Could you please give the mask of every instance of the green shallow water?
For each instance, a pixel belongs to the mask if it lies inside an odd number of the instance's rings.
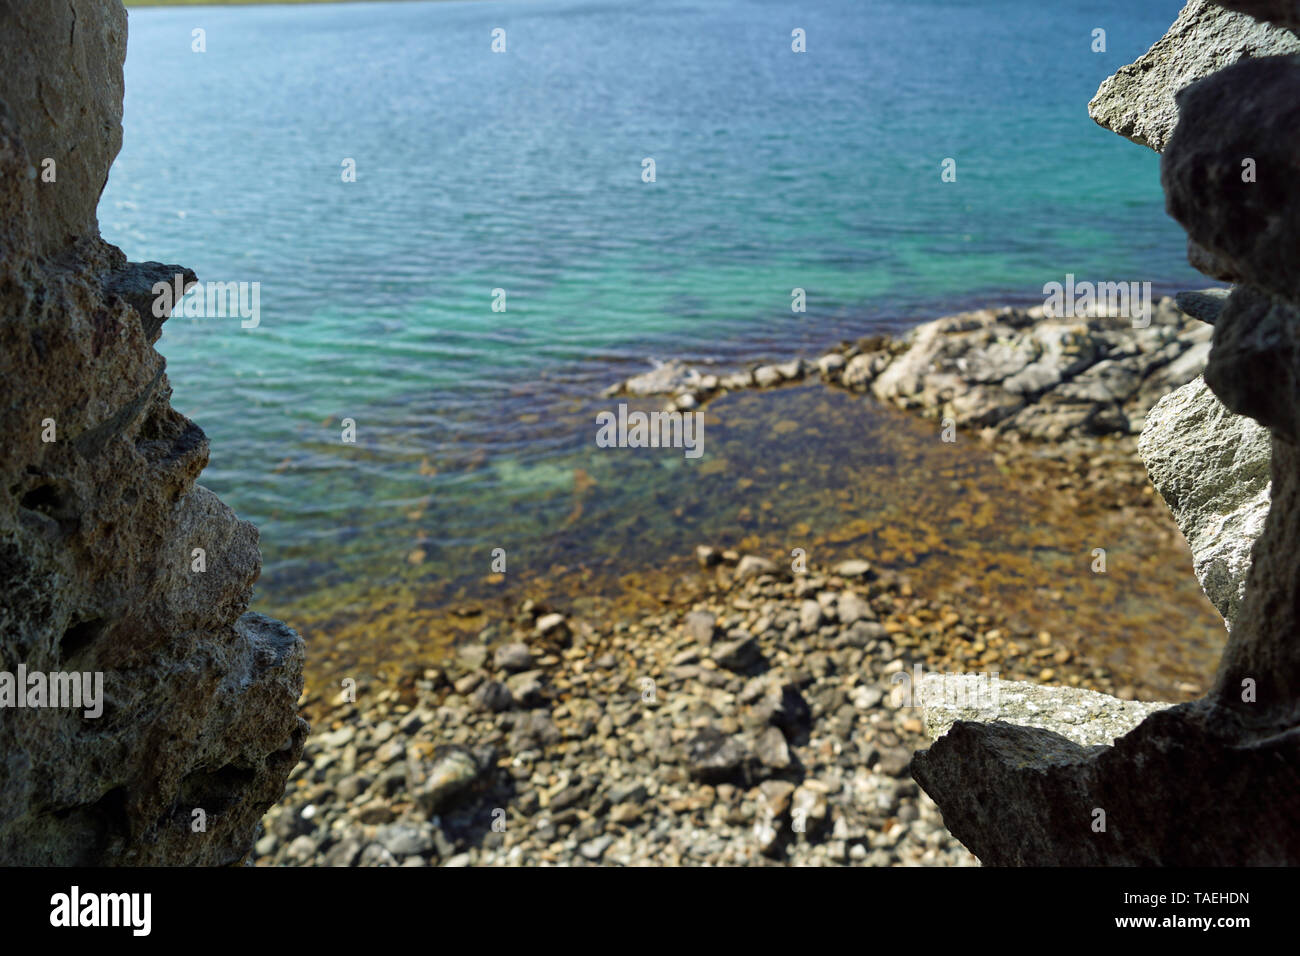
[[[1041,286],[1070,272],[1096,280],[1152,280],[1160,291],[1199,281],[1184,262],[1182,232],[1164,215],[1156,156],[1093,125],[1085,106],[1100,81],[1162,35],[1179,2],[832,0],[813,6],[742,0],[661,3],[545,0],[533,3],[379,3],[131,11],[124,144],[99,207],[102,232],[133,258],[185,263],[207,281],[261,282],[262,322],[251,330],[230,319],[169,319],[161,340],[179,409],[199,422],[213,441],[204,482],[261,529],[265,566],[257,601],[298,621],[359,619],[388,600],[409,608],[444,606],[475,590],[493,547],[509,553],[509,581],[580,567],[603,587],[640,566],[663,566],[701,542],[752,539],[782,551],[796,527],[827,535],[848,520],[872,524],[846,547],[893,551],[918,568],[1015,564],[1025,593],[1070,585],[1075,549],[1025,507],[1006,501],[998,535],[951,518],[966,506],[923,472],[906,419],[838,396],[727,399],[711,417],[704,459],[601,452],[592,441],[601,388],[673,355],[721,368],[757,357],[812,354],[838,339],[891,330],[968,306],[1041,301]],[[1161,641],[1169,592],[1134,579],[1128,591],[1078,596],[1077,604]],[[921,553],[889,545],[909,524],[940,541]],[[508,53],[491,53],[491,29],[507,29]],[[790,52],[793,26],[807,30],[808,53]],[[189,49],[197,20],[207,32],[207,53]],[[807,290],[808,312],[789,311],[794,287]],[[1092,53],[1092,29],[1107,28],[1109,50]],[[957,182],[940,181],[940,162],[957,159]],[[340,441],[342,419],[356,421],[357,444]],[[641,182],[643,158],[656,159],[657,182]],[[343,183],[340,165],[354,158],[357,182]],[[495,288],[507,290],[507,311],[491,310]]]
[[[881,567],[907,574],[920,595],[948,591],[989,607],[1014,627],[1050,633],[1151,696],[1180,697],[1179,683],[1205,684],[1224,642],[1224,628],[1192,576],[1190,554],[1161,503],[1134,509],[1127,496],[1063,496],[1031,468],[999,468],[991,447],[963,434],[955,444],[942,442],[936,423],[818,383],[764,392],[736,393],[706,406],[704,457],[687,461],[677,449],[593,448],[503,476],[485,462],[479,486],[497,479],[531,486],[544,507],[539,513],[515,512],[498,538],[450,544],[437,526],[438,512],[417,502],[386,540],[392,570],[382,587],[366,576],[325,589],[326,597],[275,608],[326,644],[343,632],[359,643],[326,655],[320,671],[436,656],[435,647],[471,633],[486,621],[508,617],[523,597],[542,598],[564,608],[580,607],[595,594],[615,599],[626,589],[671,597],[675,578],[692,573],[694,547],[704,542],[781,559],[799,547],[820,565],[848,557],[868,557]],[[591,407],[555,413],[552,428],[596,430]],[[461,631],[447,624],[446,607],[478,610]],[[493,578],[493,547],[506,551],[506,574]],[[1092,573],[1093,549],[1107,550],[1107,573]]]

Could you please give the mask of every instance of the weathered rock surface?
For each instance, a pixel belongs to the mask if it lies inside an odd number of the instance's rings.
[[[32,249],[41,254],[54,255],[76,237],[98,237],[96,208],[111,164],[121,146],[121,123],[124,86],[121,67],[126,49],[127,15],[122,3],[97,0],[74,0],[57,4],[0,4],[0,42],[3,46],[4,67],[0,72],[0,101],[8,105],[18,135],[25,146],[25,165],[11,170],[41,191],[41,214],[32,220]],[[54,182],[44,181],[52,167]]]
[[[1295,302],[1300,296],[1300,280],[1294,267],[1297,244],[1294,179],[1300,171],[1300,131],[1295,123],[1300,113],[1300,56],[1278,56],[1244,60],[1181,91],[1177,101],[1187,121],[1180,125],[1160,164],[1169,214],[1186,228],[1191,239],[1226,265],[1239,280]]]
[[[1174,95],[1186,85],[1241,59],[1300,51],[1300,40],[1287,31],[1221,8],[1274,5],[1248,2],[1221,5],[1200,0],[1190,0],[1166,35],[1134,63],[1124,67],[1103,83],[1087,108],[1097,124],[1162,153],[1178,119],[1179,111]]]
[[[657,363],[651,370],[632,377],[618,387],[608,390],[606,394],[611,395],[624,393],[634,396],[642,396],[666,393],[697,382],[700,374],[677,359],[662,363]]]
[[[1041,309],[984,311],[949,317],[919,326],[904,338],[889,360],[873,363],[882,369],[873,379],[866,375],[854,387],[867,387],[880,400],[953,421],[958,428],[992,428],[996,434],[1056,442],[1067,436],[1123,434],[1139,432],[1147,410],[1165,393],[1199,374],[1209,348],[1210,328],[1181,314],[1170,298],[1158,303],[1146,328],[1134,328],[1131,319],[1114,317],[1044,318]]]
[[[1300,435],[1300,411],[1293,401],[1297,382],[1296,363],[1300,361],[1300,344],[1297,333],[1300,310],[1259,290],[1244,286],[1236,289],[1223,309],[1215,333],[1216,345],[1204,377],[1230,410],[1250,416],[1269,427],[1275,434],[1294,444]]]
[[[1211,325],[1215,323],[1222,310],[1231,291],[1230,289],[1206,289],[1206,290],[1183,292],[1175,296],[1176,306],[1185,313],[1201,321]]]
[[[285,779],[299,758],[307,729],[295,706],[302,687],[303,642],[295,631],[246,609],[260,568],[256,530],[194,481],[208,461],[208,443],[200,427],[173,410],[162,357],[151,347],[161,322],[140,311],[157,270],[186,273],[180,267],[132,264],[98,236],[94,209],[119,143],[126,16],[120,3],[74,2],[0,14],[0,289],[0,374],[5,396],[0,432],[0,579],[0,666],[5,672],[102,674],[103,714],[52,706],[0,709],[0,861],[6,864],[207,865],[236,863],[248,853],[263,811],[282,795]],[[46,154],[57,158],[57,181],[45,182],[29,173]]]
[[[1051,730],[1001,723],[958,722],[912,762],[913,775],[940,807],[949,830],[986,865],[1167,866],[1230,865],[1289,865],[1300,859],[1300,827],[1296,826],[1292,794],[1300,783],[1300,731],[1290,727],[1278,735],[1243,728],[1230,711],[1198,702],[1156,711],[1112,746],[1083,746]]]
[[[1169,506],[1193,553],[1194,569],[1203,591],[1229,625],[1236,617],[1243,599],[1252,546],[1262,530],[1269,508],[1271,441],[1268,430],[1252,419],[1229,412],[1200,378],[1165,396],[1150,413],[1138,445],[1156,489]]]
[[[926,733],[933,740],[940,739],[958,721],[994,721],[1049,731],[1082,746],[1108,745],[1130,731],[1149,715],[1173,705],[1168,703],[1127,701],[1083,688],[1046,686],[1022,681],[1005,681],[979,674],[929,674],[922,682],[922,712]]]

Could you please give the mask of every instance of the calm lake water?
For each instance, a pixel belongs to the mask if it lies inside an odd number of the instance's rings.
[[[260,326],[244,330],[237,319],[170,319],[161,340],[179,409],[203,425],[214,451],[203,481],[263,531],[261,601],[277,607],[322,596],[481,580],[494,547],[506,548],[513,570],[650,562],[700,540],[743,536],[733,508],[745,489],[708,482],[718,458],[600,450],[593,443],[599,390],[658,356],[726,364],[801,351],[975,305],[1041,301],[1041,285],[1068,272],[1100,280],[1153,280],[1164,291],[1200,281],[1184,262],[1182,233],[1163,211],[1156,156],[1092,124],[1085,107],[1100,81],[1160,37],[1180,2],[835,0],[814,4],[730,0],[549,3],[448,2],[131,10],[124,143],[100,206],[101,230],[133,258],[184,263],[206,280],[261,283]],[[814,512],[824,485],[790,483],[776,502],[792,526]],[[796,440],[757,428],[748,444],[798,454]],[[791,313],[792,288],[806,289],[807,313]],[[340,441],[342,419],[356,421],[356,444]],[[806,31],[807,53],[791,52],[792,29]],[[1107,30],[1107,53],[1092,52],[1093,29]],[[944,159],[956,159],[956,183],[940,180]],[[506,52],[492,52],[492,30],[505,30]],[[194,29],[205,30],[206,52],[191,51]],[[506,312],[492,311],[494,289],[506,290]],[[820,443],[865,441],[838,430]],[[656,182],[642,181],[644,159],[654,159]],[[343,161],[355,160],[356,182],[343,182]],[[868,402],[853,413],[880,424]]]

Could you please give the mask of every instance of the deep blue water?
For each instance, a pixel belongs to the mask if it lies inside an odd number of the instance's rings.
[[[591,436],[556,417],[656,356],[727,362],[803,350],[972,305],[1040,301],[1042,285],[1067,273],[1103,280],[1152,280],[1163,290],[1198,281],[1184,261],[1182,231],[1164,214],[1156,156],[1092,124],[1085,107],[1100,81],[1158,39],[1181,2],[838,0],[804,4],[771,0],[482,2],[132,9],[126,76],[125,142],[100,206],[101,230],[133,258],[184,263],[206,280],[261,282],[261,326],[246,330],[234,319],[170,319],[161,342],[179,406],[210,434],[214,455],[203,480],[263,530],[264,588],[293,592],[359,573],[379,581],[407,567],[412,536],[477,553],[505,537],[544,536],[569,504],[549,502],[595,452]],[[341,418],[357,421],[357,445],[339,441]],[[792,288],[807,290],[807,313],[790,312]],[[1091,52],[1093,28],[1106,29],[1108,52]],[[806,30],[807,53],[791,52],[792,29]],[[206,53],[191,51],[192,29],[206,30]],[[957,182],[940,181],[944,159],[956,159]],[[495,27],[506,30],[506,53],[491,52]],[[357,182],[342,182],[343,160],[356,160]],[[641,181],[644,158],[655,160],[656,182]],[[491,311],[496,288],[505,289],[507,312]]]

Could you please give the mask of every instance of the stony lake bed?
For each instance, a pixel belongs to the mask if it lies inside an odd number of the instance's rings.
[[[926,744],[919,709],[904,694],[915,672],[996,673],[1002,678],[1091,688],[1143,700],[1187,700],[1202,692],[1223,641],[1222,623],[1196,586],[1186,545],[1136,457],[1134,431],[1159,394],[1197,375],[1207,328],[1167,304],[1140,345],[1112,319],[1075,322],[1069,339],[1007,310],[939,320],[898,344],[876,340],[842,347],[831,375],[809,361],[797,377],[703,395],[709,451],[693,470],[673,468],[641,512],[611,523],[599,497],[606,474],[575,476],[569,535],[598,524],[585,540],[593,557],[399,592],[356,593],[313,618],[309,608],[288,611],[309,641],[309,681],[303,704],[314,730],[284,800],[271,810],[253,858],[258,865],[757,864],[972,865],[907,771],[912,753]],[[916,356],[916,342],[929,343],[917,388],[880,398],[844,375],[863,355]],[[1039,387],[984,401],[946,441],[943,421],[970,390],[1000,387],[977,352],[991,347],[1012,353],[1004,378],[1036,362]],[[1020,421],[1065,423],[1033,434],[1008,425]],[[981,380],[956,388],[944,364]],[[1042,367],[1054,361],[1057,377],[1044,389]],[[663,398],[630,398],[658,408]]]

